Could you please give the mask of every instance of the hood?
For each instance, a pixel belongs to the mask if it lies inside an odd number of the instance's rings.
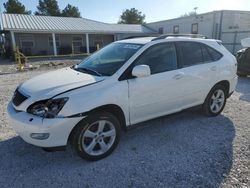
[[[65,91],[80,87],[98,82],[104,79],[104,77],[100,77],[76,71],[70,68],[65,68],[49,72],[35,77],[23,83],[19,88],[23,93],[27,95],[35,98],[39,96],[40,99],[45,99],[50,98]]]

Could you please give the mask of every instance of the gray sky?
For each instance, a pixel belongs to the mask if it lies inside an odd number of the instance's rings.
[[[246,10],[250,11],[250,0],[186,0],[148,0],[91,0],[87,1],[79,0],[70,0],[72,1],[64,0],[58,0],[59,5],[62,10],[68,3],[78,7],[81,13],[82,17],[105,22],[113,23],[117,22],[123,10],[127,8],[135,8],[146,14],[146,22],[150,22],[168,19],[174,18],[178,17],[184,13],[192,11],[194,7],[198,7],[197,13],[202,13],[211,11],[216,10]],[[30,10],[35,11],[39,0],[19,0]],[[0,0],[3,12],[3,8],[2,4],[7,0]]]

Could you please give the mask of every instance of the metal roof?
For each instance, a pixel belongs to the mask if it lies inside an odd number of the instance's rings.
[[[60,17],[44,16],[27,15],[21,14],[1,14],[0,20],[2,30],[7,31],[31,32],[47,32],[70,33],[87,33],[85,32],[92,33],[156,33],[149,28],[142,25],[131,24],[110,24],[91,20],[83,18]]]

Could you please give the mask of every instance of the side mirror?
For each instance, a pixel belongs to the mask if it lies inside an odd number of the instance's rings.
[[[146,77],[151,75],[151,71],[149,66],[147,65],[138,65],[134,67],[132,71],[132,75],[138,78],[142,77]]]

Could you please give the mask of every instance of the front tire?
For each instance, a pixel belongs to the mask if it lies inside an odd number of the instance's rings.
[[[73,137],[73,146],[79,156],[86,160],[92,161],[99,160],[106,157],[111,154],[118,144],[120,137],[121,127],[120,129],[120,124],[117,118],[110,113],[104,112],[102,113],[98,113],[91,115],[85,120],[80,124],[79,124],[74,132]]]
[[[223,110],[225,106],[227,97],[226,93],[226,89],[224,86],[220,85],[215,85],[209,93],[202,107],[203,109],[203,113],[208,116],[216,116],[220,114]]]

